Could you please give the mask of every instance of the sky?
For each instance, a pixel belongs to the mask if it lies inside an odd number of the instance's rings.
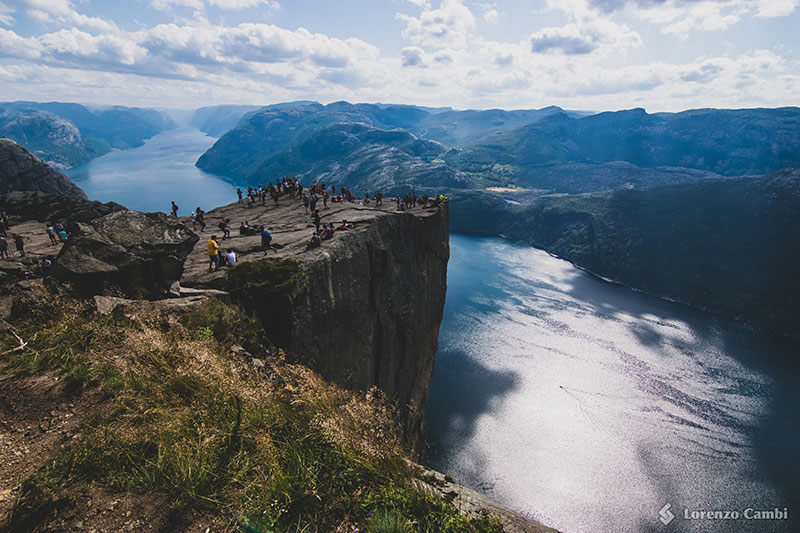
[[[0,100],[58,101],[185,109],[218,104],[267,104],[299,100],[399,103],[438,107],[526,109],[549,106],[598,111],[642,107],[653,113],[705,107],[728,108],[797,106],[800,102],[800,0],[324,0],[0,0]]]

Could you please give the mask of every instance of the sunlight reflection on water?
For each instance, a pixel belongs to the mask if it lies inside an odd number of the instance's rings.
[[[799,372],[770,366],[770,360],[794,358],[797,344],[775,345],[770,337],[743,326],[602,281],[547,253],[496,239],[452,235],[445,318],[440,332],[440,349],[427,409],[431,464],[507,505],[568,532],[661,530],[657,511],[669,501],[674,508],[743,508],[742,506],[782,507],[797,499],[796,483],[791,480],[792,468],[796,471],[793,447],[797,443],[798,427],[787,423],[783,429],[764,431],[765,421],[798,416],[789,412],[799,395],[793,388]],[[788,523],[742,523],[684,522],[669,527],[675,531],[791,531]],[[773,471],[777,459],[795,465],[783,473]],[[789,404],[777,404],[775,398],[788,398]]]

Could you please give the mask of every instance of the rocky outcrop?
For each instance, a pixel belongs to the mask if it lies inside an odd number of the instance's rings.
[[[37,191],[45,193],[52,193],[86,199],[85,193],[65,176],[51,167],[17,143],[9,139],[0,139],[0,195],[14,191]]]
[[[113,202],[105,203],[87,200],[79,197],[45,193],[16,191],[8,194],[0,195],[0,209],[12,219],[12,223],[16,221],[36,220],[40,222],[59,221],[68,225],[79,222],[88,222],[92,220],[114,212],[125,210],[125,207]]]
[[[126,296],[135,297],[158,298],[166,295],[182,275],[184,262],[198,239],[196,235],[182,224],[160,213],[142,213],[135,211],[118,211],[86,223],[78,223],[75,231],[58,256],[54,268],[54,275],[71,282],[81,291],[87,294],[99,294],[111,287],[116,287]]]
[[[463,512],[472,516],[484,510],[489,511],[501,522],[505,533],[558,533],[558,531],[500,505],[481,493],[454,482],[449,476],[422,466],[414,465],[417,477],[417,484],[420,489],[454,504]]]
[[[319,248],[308,249],[306,244],[315,227],[298,200],[285,200],[281,205],[249,208],[236,203],[213,210],[205,217],[209,227],[215,227],[219,220],[230,219],[234,228],[241,219],[268,227],[278,248],[265,257],[258,237],[235,234],[220,243],[238,254],[240,263],[226,275],[223,271],[209,273],[205,239],[198,243],[187,264],[182,286],[221,288],[230,291],[232,297],[259,318],[270,341],[286,351],[288,357],[313,368],[326,378],[350,389],[367,389],[376,386],[398,405],[403,420],[406,443],[418,453],[423,443],[424,425],[423,411],[432,374],[445,297],[447,264],[449,257],[449,206],[398,212],[388,201],[383,207],[365,206],[346,202],[329,204],[322,220],[339,224],[343,218],[354,224],[353,229],[339,231]]]

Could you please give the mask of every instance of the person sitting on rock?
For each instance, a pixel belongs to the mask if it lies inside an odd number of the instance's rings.
[[[4,237],[0,236],[0,258],[6,258],[6,259],[10,258],[8,252],[8,242],[6,241]]]
[[[17,275],[19,279],[24,280],[35,279],[39,277],[33,271],[27,270],[23,267],[19,267],[18,272],[17,270]]]
[[[336,229],[343,230],[348,230],[353,228],[355,226],[351,223],[350,223],[345,219],[343,219],[341,224],[339,228]]]
[[[308,250],[314,248],[322,246],[321,245],[321,238],[316,232],[314,233],[313,233],[310,240],[307,245]]]
[[[207,251],[209,258],[209,273],[213,270],[219,270],[219,246],[216,235],[212,235],[207,244]]]
[[[235,253],[232,249],[228,249],[225,255],[225,261],[227,265],[227,266],[232,267],[236,264],[237,260],[236,254]]]
[[[43,257],[37,264],[34,268],[34,273],[43,278],[50,270],[52,266],[52,262],[50,257]]]
[[[328,240],[332,238],[334,234],[334,228],[332,223],[328,223],[323,227],[321,237],[324,240]]]

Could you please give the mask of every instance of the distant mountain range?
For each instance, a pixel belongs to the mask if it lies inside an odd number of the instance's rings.
[[[252,184],[264,183],[284,174],[327,175],[335,183],[353,181],[342,168],[358,173],[369,167],[360,140],[351,151],[347,142],[340,143],[336,154],[326,145],[323,155],[298,148],[312,138],[348,138],[349,124],[362,124],[380,130],[401,130],[418,138],[441,143],[442,153],[417,156],[411,165],[386,169],[381,181],[386,188],[451,186],[482,188],[493,186],[511,186],[573,193],[667,185],[730,176],[762,175],[787,167],[800,166],[800,108],[725,110],[695,110],[678,113],[649,114],[640,109],[584,116],[555,107],[523,111],[430,111],[416,106],[336,103],[325,106],[316,103],[276,106],[248,112],[198,160],[197,166],[207,171]],[[401,136],[389,136],[371,143],[373,153],[403,149]],[[429,182],[422,165],[440,167],[436,175],[448,174],[450,184]],[[386,173],[395,175],[397,187],[387,186]]]
[[[674,113],[647,114],[643,109],[604,113],[576,119],[562,114],[556,114],[514,130],[487,138],[463,149],[452,150],[444,157],[448,163],[460,170],[479,174],[491,180],[510,181],[519,185],[561,189],[552,169],[567,163],[599,165],[615,162],[624,162],[643,169],[691,169],[726,176],[762,175],[787,167],[800,166],[800,108],[727,110],[703,109]],[[615,188],[622,184],[609,181],[606,188]],[[689,173],[685,181],[692,181],[700,176]]]
[[[530,242],[598,274],[641,289],[754,322],[776,331],[800,336],[800,288],[792,270],[800,259],[797,236],[800,225],[800,171],[780,169],[800,168],[800,108],[723,110],[707,109],[649,115],[642,109],[586,115],[550,108],[527,111],[473,111],[431,110],[412,106],[336,103],[325,106],[316,103],[259,109],[247,114],[196,162],[199,168],[252,185],[264,184],[286,174],[347,186],[358,195],[366,188],[390,194],[414,191],[452,195],[451,229],[500,236]]]
[[[325,176],[330,182],[359,187],[370,180],[368,172],[374,172],[377,161],[384,160],[379,183],[370,184],[392,190],[399,187],[448,186],[468,186],[468,178],[436,158],[446,152],[449,144],[481,138],[487,132],[503,132],[556,113],[566,113],[557,107],[525,111],[505,111],[499,110],[477,111],[429,110],[415,106],[399,105],[355,104],[337,102],[324,106],[318,103],[271,106],[244,115],[236,127],[225,134],[197,162],[198,167],[210,172],[254,184],[263,183],[283,174]],[[354,135],[353,124],[367,127],[369,132],[361,127]],[[314,149],[315,143],[323,147],[319,152]],[[438,180],[431,182],[430,176],[436,176]]]
[[[52,102],[48,103],[24,102],[0,103],[0,136],[14,140],[55,168],[64,169],[89,161],[114,149],[124,149],[143,145],[143,141],[162,131],[175,127],[175,123],[163,113],[151,109],[129,108],[117,106],[92,110],[80,104]]]

